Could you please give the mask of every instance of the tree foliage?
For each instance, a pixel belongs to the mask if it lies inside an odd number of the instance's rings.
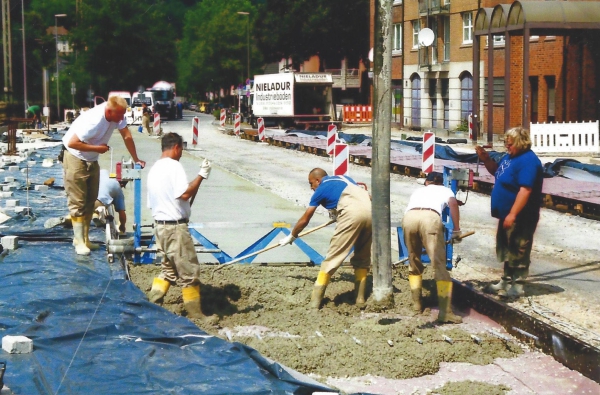
[[[250,23],[256,14],[256,10],[248,0],[232,0],[225,2],[218,0],[204,0],[186,13],[182,39],[179,47],[178,70],[178,79],[186,93],[199,96],[205,92],[236,84],[243,83],[247,77],[247,52],[248,48],[247,39],[246,23]],[[255,52],[251,41],[251,63],[255,63]],[[249,12],[249,15],[239,15],[240,12]]]
[[[345,57],[353,64],[360,59],[366,59],[369,48],[369,0],[330,0],[326,1],[318,0],[266,0],[261,18],[257,19],[255,30],[258,47],[267,62],[278,61],[284,58],[292,58],[294,68],[298,68],[299,64],[313,56],[317,55],[327,65],[338,67],[340,61]]]

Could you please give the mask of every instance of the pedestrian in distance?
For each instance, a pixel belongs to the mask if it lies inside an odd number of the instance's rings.
[[[150,131],[149,126],[150,124],[151,112],[146,103],[142,103],[142,126],[148,136],[149,135],[151,134]]]
[[[495,284],[490,284],[485,290],[490,293],[497,294],[502,297],[518,298],[524,295],[524,285],[529,273],[533,238],[539,219],[539,214],[542,203],[543,168],[540,160],[531,149],[531,141],[529,131],[521,127],[515,127],[505,132],[505,145],[507,152],[498,163],[492,159],[487,151],[480,146],[476,146],[476,152],[479,158],[484,164],[489,173],[494,175],[495,181],[491,196],[491,215],[499,220],[496,237],[496,253],[498,260],[504,264],[504,271],[500,281]]]
[[[311,295],[310,308],[319,309],[331,277],[340,266],[354,247],[354,252],[350,262],[354,269],[355,277],[355,288],[356,306],[363,308],[366,302],[365,294],[367,275],[371,265],[372,221],[371,200],[368,192],[348,176],[329,176],[322,168],[315,168],[308,174],[308,180],[311,188],[314,192],[308,207],[305,212],[292,229],[291,234],[278,241],[281,246],[293,243],[303,229],[308,225],[318,206],[321,205],[330,212],[330,217],[337,222],[326,257],[321,264],[320,270]]]
[[[433,267],[437,290],[439,309],[438,322],[462,323],[462,318],[454,314],[451,308],[452,280],[446,266],[446,243],[445,230],[441,216],[445,208],[448,206],[453,227],[452,238],[456,243],[460,241],[460,226],[459,205],[452,190],[443,185],[443,174],[436,172],[432,172],[427,175],[424,188],[417,189],[411,196],[402,221],[405,243],[408,249],[409,263],[409,282],[413,303],[413,308],[417,313],[422,311],[422,279],[424,266],[420,258],[424,247]]]
[[[161,140],[162,156],[152,167],[148,175],[148,206],[151,210],[155,222],[154,231],[157,248],[163,255],[160,275],[154,279],[148,297],[151,302],[161,304],[171,285],[178,283],[182,288],[182,295],[185,309],[189,318],[204,318],[201,307],[199,272],[200,266],[196,253],[193,240],[188,229],[188,223],[191,212],[191,207],[202,181],[209,178],[211,167],[210,162],[205,158],[201,165],[199,173],[189,184],[184,169],[179,161],[183,152],[183,139],[178,133],[166,133]]]
[[[40,129],[42,128],[41,115],[41,110],[40,106],[36,105],[31,105],[33,106],[28,107],[26,111],[26,116],[27,118],[32,117],[32,124],[35,129]]]
[[[146,163],[138,158],[134,141],[124,118],[128,103],[121,97],[113,96],[103,103],[83,113],[74,121],[62,140],[65,148],[63,159],[64,183],[69,211],[73,227],[74,237],[73,244],[78,255],[89,255],[91,250],[97,250],[99,246],[89,241],[89,228],[98,194],[100,170],[98,163],[99,155],[108,152],[110,148],[107,144],[114,130],[118,128],[127,149],[134,161],[144,167]]]
[[[95,212],[92,219],[97,226],[102,226],[106,225],[106,217],[108,212],[110,212],[109,207],[112,205],[118,214],[119,233],[126,233],[126,222],[127,218],[126,213],[125,197],[122,189],[126,186],[127,180],[117,181],[115,173],[110,173],[103,168],[100,172],[99,190],[97,200],[95,204]]]

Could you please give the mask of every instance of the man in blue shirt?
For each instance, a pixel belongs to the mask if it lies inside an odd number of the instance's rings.
[[[528,130],[520,127],[515,127],[505,133],[505,146],[508,152],[497,164],[482,147],[476,146],[476,152],[488,171],[496,177],[491,197],[491,210],[492,216],[499,219],[496,240],[496,253],[499,261],[504,263],[504,273],[499,283],[487,286],[486,291],[503,296],[513,297],[517,298],[524,295],[524,284],[529,272],[530,260],[534,232],[537,226],[542,199],[543,168],[539,159],[531,149],[531,142]]]
[[[109,174],[107,170],[103,169],[100,172],[99,190],[97,200],[95,206],[95,212],[92,219],[97,226],[102,226],[106,224],[106,209],[112,204],[119,217],[119,233],[125,233],[126,229],[126,208],[124,195],[122,189],[127,183],[127,181],[117,181],[114,174]]]
[[[308,224],[320,204],[330,212],[330,218],[336,219],[337,223],[325,260],[321,263],[321,268],[312,293],[310,308],[319,309],[327,286],[333,273],[340,267],[344,260],[354,248],[354,253],[350,260],[355,272],[355,285],[356,305],[364,308],[365,302],[366,279],[371,263],[372,223],[371,201],[368,192],[348,176],[329,176],[322,168],[315,168],[309,174],[308,179],[310,186],[314,193],[307,209],[292,230],[291,234],[278,241],[280,245],[291,244]]]

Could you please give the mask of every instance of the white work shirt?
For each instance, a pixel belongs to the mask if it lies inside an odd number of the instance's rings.
[[[154,220],[165,221],[175,221],[183,219],[189,219],[191,212],[191,208],[189,200],[180,199],[180,196],[187,190],[189,185],[183,166],[176,160],[169,158],[161,158],[153,165],[148,174],[147,181],[147,206],[151,209]]]
[[[79,140],[91,145],[100,145],[107,144],[110,139],[115,128],[120,130],[127,127],[127,122],[125,118],[119,122],[109,122],[105,117],[105,110],[107,101],[87,111],[81,113],[72,124],[62,140],[66,148],[71,154],[80,159],[87,161],[97,161],[100,154],[96,152],[81,151],[68,147],[68,143],[74,134],[78,135]]]
[[[417,189],[411,196],[407,207],[405,213],[414,208],[426,208],[434,210],[441,216],[443,211],[448,205],[450,198],[454,198],[455,196],[451,189],[441,185],[431,184],[423,188]]]

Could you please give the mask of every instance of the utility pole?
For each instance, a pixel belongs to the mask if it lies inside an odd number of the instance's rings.
[[[9,95],[12,91],[12,56],[10,16],[10,7],[9,0],[2,0],[1,6],[2,10],[2,25],[3,33],[2,31],[3,53],[4,75],[4,88],[5,100],[9,101]]]
[[[373,130],[372,181],[373,243],[373,295],[375,303],[383,307],[392,307],[394,303],[393,299],[391,245],[390,194],[390,159],[391,137],[391,109],[392,105],[391,86],[391,60],[392,38],[390,33],[392,26],[392,0],[375,0],[374,25],[374,38],[373,81],[374,85],[373,96],[373,109],[374,115]]]
[[[26,44],[25,40],[26,38],[25,29],[24,6],[24,0],[21,0],[22,12],[22,37],[23,41],[22,45],[23,49],[23,73],[24,95],[24,113],[26,118],[28,105],[27,90],[27,77],[26,54]]]

